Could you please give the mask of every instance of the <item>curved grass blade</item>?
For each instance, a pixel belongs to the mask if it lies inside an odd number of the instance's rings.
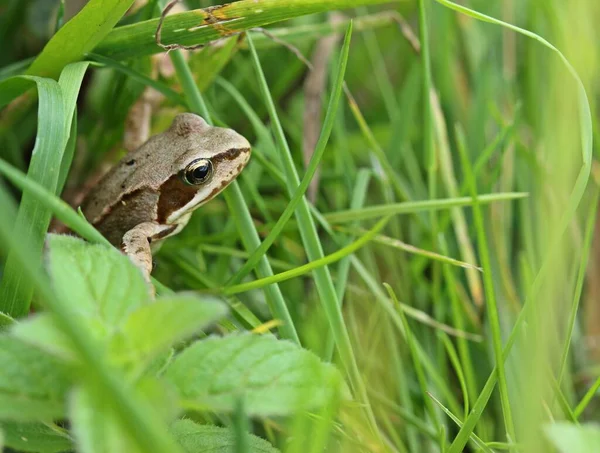
[[[27,76],[16,76],[28,87],[35,84],[38,90],[39,98],[37,135],[27,177],[38,182],[54,194],[57,187],[62,154],[67,141],[67,132],[64,101],[62,91],[58,83],[51,79]],[[33,289],[18,261],[14,256],[14,248],[8,254],[0,287],[0,311],[16,318],[27,315],[33,293]],[[28,263],[29,266],[38,267],[45,234],[50,221],[50,211],[29,193],[24,192],[14,226],[16,231],[20,231],[36,256],[36,260]],[[8,79],[7,83],[16,79]]]
[[[231,295],[263,287],[269,284],[280,282],[303,275],[337,261],[353,253],[373,239],[373,238],[387,223],[390,217],[386,217],[378,222],[375,226],[359,239],[347,246],[329,255],[320,258],[307,264],[293,268],[293,269],[265,278],[242,284],[229,286],[214,290],[217,294]]]
[[[523,308],[519,314],[509,338],[505,346],[499,363],[497,363],[458,434],[448,449],[448,453],[458,453],[462,451],[491,396],[497,377],[498,365],[502,366],[514,344],[524,322],[535,304],[534,300],[540,287],[543,277],[549,269],[560,239],[575,216],[576,210],[584,195],[591,171],[593,131],[592,126],[592,117],[586,92],[582,82],[574,68],[562,53],[554,46],[537,34],[462,6],[447,0],[435,0],[439,3],[453,10],[467,15],[477,19],[507,28],[537,41],[557,54],[575,80],[578,90],[578,101],[580,110],[582,157],[582,165],[571,193],[569,199],[566,211],[562,215],[550,244],[554,244],[547,253],[541,267],[536,276]]]
[[[57,78],[65,66],[82,59],[86,52],[91,51],[106,35],[112,29],[133,3],[134,0],[90,0],[81,11],[57,31],[31,65],[26,72],[27,75]],[[30,88],[31,84],[23,79],[12,78],[6,81],[6,86],[0,90],[0,107]]]
[[[234,180],[223,194],[231,211],[237,214],[234,217],[244,245],[247,250],[253,250],[260,246],[260,239],[238,183]],[[180,52],[176,50],[171,53],[173,63],[176,69],[177,75],[180,80],[188,104],[193,111],[203,116],[207,122],[211,122],[209,113],[203,98],[193,78],[189,67]],[[283,337],[291,340],[299,345],[300,341],[282,293],[278,285],[270,285],[265,288],[266,298],[274,317],[282,321],[279,331]],[[273,275],[273,271],[266,257],[262,257],[258,267],[260,274],[267,276]]]
[[[329,223],[343,223],[358,220],[365,220],[389,215],[408,214],[424,211],[447,209],[464,206],[470,206],[474,203],[471,197],[459,197],[457,198],[437,199],[406,202],[372,206],[365,208],[340,211],[323,214],[323,216]],[[482,195],[478,197],[480,203],[488,203],[500,201],[507,201],[521,199],[527,197],[528,193],[512,192],[507,193],[499,193]]]
[[[305,173],[300,183],[294,192],[288,204],[267,237],[266,237],[238,272],[232,277],[228,283],[232,285],[240,282],[256,265],[262,256],[266,254],[268,250],[280,234],[288,220],[292,217],[298,205],[303,199],[306,192],[319,166],[331,134],[336,116],[337,110],[342,93],[349,52],[349,45],[350,41],[346,40],[343,46],[333,87],[319,139]]]
[[[36,84],[39,93],[38,124],[37,136],[28,171],[28,178],[38,182],[50,192],[55,194],[61,187],[62,181],[68,168],[63,168],[63,156],[71,131],[71,124],[79,91],[88,63],[82,62],[67,66],[62,73],[58,83],[51,79],[27,76],[16,76],[29,84]],[[27,314],[33,291],[9,252],[6,262],[4,275],[0,287],[0,310],[16,318]],[[41,254],[44,239],[51,217],[51,211],[47,206],[26,190],[23,195],[15,225],[31,245],[36,254]],[[39,259],[32,264],[39,263]]]
[[[383,442],[366,390],[356,359],[331,275],[327,266],[314,269],[313,274],[320,303],[326,315],[340,358],[357,398],[364,406],[370,429],[378,441]],[[286,179],[288,196],[293,197],[300,183],[294,161],[274,103],[251,36],[247,36],[251,56],[256,72],[261,92],[270,118],[280,157],[281,165]],[[322,247],[308,201],[303,196],[296,209],[296,216],[303,243],[309,260],[314,261],[321,260],[324,256]],[[344,47],[348,46],[352,31],[352,23],[349,24],[344,41]]]

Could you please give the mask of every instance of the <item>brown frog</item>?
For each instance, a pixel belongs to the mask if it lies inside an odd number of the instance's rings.
[[[231,129],[210,126],[199,116],[189,113],[177,115],[168,130],[151,138],[138,149],[127,154],[87,195],[82,205],[82,210],[87,219],[114,245],[120,248],[142,271],[148,282],[152,268],[152,247],[160,241],[181,231],[188,221],[193,211],[213,198],[224,189],[238,176],[250,159],[251,146],[245,138]]]

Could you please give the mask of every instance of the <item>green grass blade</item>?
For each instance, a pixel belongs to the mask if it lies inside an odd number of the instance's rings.
[[[63,95],[59,84],[51,79],[26,76],[17,76],[29,86],[33,83],[37,86],[39,99],[38,116],[38,131],[27,177],[38,182],[54,194],[57,187],[62,156],[67,140],[67,125]],[[28,314],[33,290],[14,254],[16,246],[8,255],[0,288],[0,311],[17,318]],[[37,257],[30,265],[36,262],[39,266],[44,239],[50,220],[50,211],[29,193],[24,192],[14,228],[21,232]]]
[[[579,419],[584,411],[595,396],[600,388],[600,375],[589,389],[576,407],[573,411],[575,418]]]
[[[283,229],[288,220],[292,217],[298,205],[304,198],[306,192],[319,166],[327,146],[333,126],[343,87],[349,51],[349,45],[345,45],[341,54],[333,87],[319,139],[305,173],[297,188],[293,193],[289,203],[268,236],[263,240],[260,246],[254,251],[249,259],[243,266],[230,280],[227,284],[237,284],[254,268],[262,256],[265,255],[270,247],[275,241]]]
[[[243,284],[227,286],[214,291],[219,294],[231,295],[263,287],[270,284],[283,281],[303,275],[338,261],[343,258],[353,253],[368,243],[387,223],[390,218],[383,218],[372,229],[359,239],[347,246],[329,255],[320,258],[309,263],[275,275]]]
[[[94,53],[88,54],[88,58],[102,65],[116,70],[145,85],[153,88],[162,94],[173,103],[178,104],[185,105],[185,99],[178,93],[163,83],[157,81],[134,69],[133,68],[113,59]]]
[[[439,210],[473,205],[473,200],[469,197],[458,197],[460,198],[437,199],[418,201],[404,202],[392,204],[371,206],[366,208],[341,211],[327,213],[323,215],[326,220],[331,223],[341,223],[350,222],[358,220],[365,220],[389,215],[408,214],[412,214],[424,211]],[[525,193],[498,193],[481,195],[478,198],[480,204],[502,201],[508,201],[522,199],[529,195]]]
[[[57,78],[66,65],[81,60],[85,54],[93,49],[108,33],[133,3],[134,0],[90,0],[81,11],[62,27],[58,31],[47,44],[28,69],[26,75]],[[7,85],[0,91],[0,107],[28,89],[30,85],[22,79],[15,78],[6,81]]]
[[[430,393],[428,393],[428,396],[443,410],[446,415],[453,420],[453,422],[457,424],[457,426],[462,427],[462,422],[447,408],[437,399]],[[483,451],[487,453],[493,453],[493,450],[480,438],[476,434],[472,433],[471,436],[471,440]]]
[[[69,205],[52,193],[45,187],[29,178],[22,172],[0,159],[0,172],[16,186],[22,190],[27,192],[41,204],[45,206],[63,223],[82,237],[92,242],[111,244],[101,234]]]
[[[254,250],[260,246],[260,239],[251,217],[248,207],[245,202],[237,181],[233,181],[224,194],[228,206],[235,215],[235,220],[246,250]],[[179,51],[173,51],[171,55],[178,76],[182,85],[188,104],[193,112],[203,115],[207,122],[211,121],[209,113],[203,98],[196,85],[190,70]],[[283,322],[278,329],[283,337],[300,344],[299,338],[292,319],[280,289],[277,285],[273,284],[265,287],[265,294],[271,311],[274,317]],[[259,276],[268,277],[273,275],[272,269],[267,259],[263,256],[260,261],[258,267]]]
[[[416,347],[414,335],[407,320],[403,310],[396,310],[401,320],[405,335],[405,339],[408,347],[419,386],[423,395],[427,393],[428,384],[421,361],[420,362],[418,351]],[[438,432],[441,426],[439,418],[430,400],[426,399],[425,402],[426,408],[429,415],[434,424],[436,432],[437,430]],[[396,306],[398,306],[399,302],[394,291],[390,285],[384,283],[384,286]]]
[[[112,29],[133,3],[134,0],[90,0],[77,15],[70,20],[62,27],[58,31],[46,45],[27,71],[27,75],[41,75],[51,77],[58,77],[64,67],[68,64],[82,59],[86,52],[91,51]],[[86,39],[81,39],[84,35]]]
[[[597,188],[594,197],[589,206],[590,210],[587,215],[587,219],[582,247],[583,252],[580,258],[580,264],[577,275],[576,286],[574,293],[565,336],[566,340],[561,354],[560,365],[557,381],[559,388],[562,382],[567,364],[571,341],[575,327],[576,320],[583,289],[592,241],[593,241],[596,221],[596,214],[598,207],[598,201],[600,197],[600,192]]]
[[[591,169],[593,131],[592,124],[592,117],[584,86],[575,70],[563,54],[555,47],[535,33],[482,14],[447,0],[435,0],[449,8],[480,20],[502,26],[524,35],[539,42],[556,53],[574,78],[578,89],[578,101],[580,112],[582,156],[583,164],[569,198],[567,209],[563,214],[557,227],[551,244],[557,244],[567,227],[574,217],[577,207],[582,199],[585,192]],[[449,448],[448,453],[458,453],[462,451],[480,416],[493,390],[497,370],[495,369],[473,407],[471,413]],[[520,313],[503,353],[504,359],[510,351],[522,324],[530,311],[542,280],[548,269],[556,249],[556,245],[554,245],[548,253],[536,277],[532,288],[523,308]]]
[[[259,4],[254,0],[243,0],[216,6],[210,9],[199,9],[171,15],[165,19],[161,32],[163,44],[199,45],[208,43],[214,40],[255,28],[305,15],[345,8],[351,8],[363,5],[385,3],[389,0],[329,0],[325,2],[321,0],[261,0]],[[164,51],[155,43],[155,33],[159,22],[158,18],[134,24],[116,28],[95,48],[94,52],[119,60],[127,58],[143,56]]]
[[[349,334],[345,324],[333,282],[328,267],[325,266],[314,270],[313,274],[321,305],[327,317],[341,360],[352,385],[360,401],[365,404],[373,432],[378,433],[377,426],[368,401],[368,397],[361,378],[350,340]],[[286,139],[257,54],[252,42],[252,38],[248,35],[248,40],[253,62],[259,79],[259,85],[271,119],[283,169],[286,178],[288,195],[292,197],[299,186],[300,182],[291,153]],[[296,216],[306,252],[310,261],[317,261],[323,258],[323,251],[310,210],[307,200],[303,197],[296,210]],[[351,23],[346,32],[343,48],[349,47],[352,28]]]
[[[493,274],[483,213],[479,204],[477,190],[477,185],[475,181],[471,164],[468,158],[464,136],[459,129],[458,140],[458,147],[465,177],[469,183],[472,197],[474,202],[473,211],[474,222],[477,235],[478,246],[481,263],[484,270],[483,275],[486,311],[489,320],[492,337],[492,343],[497,371],[501,402],[505,426],[508,438],[512,442],[516,441],[515,430],[509,396],[508,384],[504,367],[502,336],[499,314],[493,278]]]

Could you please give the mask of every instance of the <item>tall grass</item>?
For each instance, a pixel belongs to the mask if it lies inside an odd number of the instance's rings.
[[[0,212],[0,343],[0,442],[17,451],[224,451],[515,452],[583,452],[600,450],[597,393],[599,387],[597,335],[600,330],[592,284],[598,277],[593,245],[599,188],[594,173],[597,129],[599,6],[591,0],[562,3],[543,0],[488,2],[341,0],[243,0],[221,8],[201,0],[186,2],[190,10],[167,18],[161,35],[165,44],[215,44],[199,50],[163,52],[153,38],[165,2],[153,1],[124,15],[133,2],[91,0],[81,14],[65,24],[52,15],[31,24],[12,1],[0,2],[0,37],[14,37],[0,61]],[[110,265],[98,263],[71,269],[67,243],[44,243],[52,215],[104,252],[107,241],[59,197],[79,190],[102,163],[121,155],[127,112],[148,85],[164,96],[152,112],[152,133],[164,130],[177,111],[192,111],[212,124],[234,128],[254,144],[251,163],[225,193],[194,213],[189,225],[157,251],[154,277],[159,303],[138,307],[136,296],[123,297],[121,312],[110,305],[123,274],[108,280]],[[321,122],[304,118],[307,66],[299,54],[312,58],[317,41],[335,32],[341,35],[327,59]],[[308,127],[321,131],[312,155],[301,155]],[[35,28],[49,31],[28,43],[15,38]],[[157,76],[151,57],[173,68]],[[319,188],[314,200],[306,194],[317,179]],[[38,378],[29,361],[18,357],[39,359]],[[221,345],[186,367],[204,349]],[[77,286],[80,274],[94,291]],[[107,264],[122,257],[106,254]],[[268,33],[250,29],[269,25]],[[333,20],[332,10],[345,14]]]

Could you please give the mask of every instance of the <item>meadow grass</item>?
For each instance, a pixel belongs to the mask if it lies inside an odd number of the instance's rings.
[[[600,8],[591,0],[579,0],[565,5],[540,0],[489,2],[342,0],[243,0],[220,8],[205,0],[186,1],[189,11],[167,16],[161,30],[163,44],[210,45],[191,53],[180,48],[165,53],[153,38],[166,2],[155,0],[124,16],[133,1],[91,0],[79,15],[65,23],[59,2],[35,25],[25,19],[36,7],[0,1],[0,37],[11,44],[0,58],[0,231],[0,442],[15,451],[79,451],[394,452],[584,452],[600,450],[597,392],[600,387],[596,280],[595,223],[599,192],[595,167],[599,82],[598,51]],[[127,112],[147,86],[163,95],[152,115],[152,133],[164,130],[177,111],[199,113],[209,124],[234,128],[253,143],[252,162],[222,195],[197,211],[183,232],[167,240],[155,257],[157,302],[148,304],[138,275],[92,226],[60,197],[80,188],[101,163],[122,155]],[[53,215],[90,244],[46,234]],[[321,105],[321,117],[303,114],[316,88]],[[307,84],[309,71],[323,71],[323,89]],[[34,27],[45,31],[29,43],[17,38]],[[158,57],[168,70],[157,76],[150,59]],[[312,129],[317,134],[310,155],[302,154]],[[315,56],[336,33],[323,62]]]

